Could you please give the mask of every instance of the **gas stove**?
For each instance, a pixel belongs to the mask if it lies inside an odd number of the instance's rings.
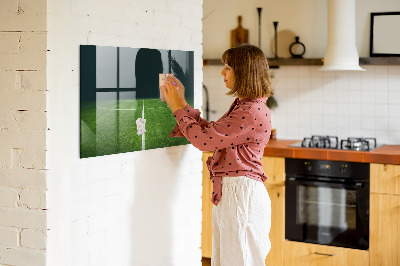
[[[314,135],[310,137],[305,137],[302,142],[297,143],[289,145],[293,147],[312,148],[335,149],[345,150],[366,151],[370,151],[382,145],[377,145],[376,138],[348,137],[350,138],[339,140],[338,136],[324,136]]]

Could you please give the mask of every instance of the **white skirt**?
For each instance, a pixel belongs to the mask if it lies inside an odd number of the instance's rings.
[[[213,205],[212,216],[213,229],[212,246],[212,266],[260,266],[265,265],[265,259],[271,247],[269,235],[271,224],[271,202],[267,191],[263,183],[244,176],[238,177],[222,177],[222,195],[221,200],[217,206]]]

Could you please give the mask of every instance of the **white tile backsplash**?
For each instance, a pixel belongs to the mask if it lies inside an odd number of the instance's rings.
[[[277,137],[283,139],[299,139],[314,134],[333,135],[337,134],[339,138],[356,137],[376,137],[379,143],[394,144],[400,144],[400,66],[382,65],[364,65],[365,71],[342,71],[334,72],[320,71],[318,66],[282,66],[278,69],[270,70],[273,75],[273,87],[278,104],[278,108],[272,110],[272,119],[273,127],[277,129]],[[212,79],[217,75],[207,72],[207,65],[204,69],[204,84],[216,91],[220,90],[226,92],[223,84],[216,84]],[[219,98],[217,102],[211,97],[211,105],[228,106],[232,102],[231,98],[224,96]],[[220,117],[227,108],[220,108],[214,117]]]

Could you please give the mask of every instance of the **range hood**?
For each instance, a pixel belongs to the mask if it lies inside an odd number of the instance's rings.
[[[356,21],[355,17],[356,13],[355,6],[356,8],[355,0],[328,0],[328,40],[327,47],[325,52],[323,65],[319,70],[326,71],[334,71],[347,70],[366,71],[359,66],[359,57],[356,46]]]

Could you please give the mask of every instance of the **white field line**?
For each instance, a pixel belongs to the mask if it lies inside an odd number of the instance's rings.
[[[98,107],[96,108],[107,110],[111,110],[118,111],[116,110],[129,111],[135,111],[138,109],[111,109],[103,107]]]
[[[145,131],[142,135],[142,150],[145,150]],[[142,119],[144,119],[144,108],[145,110],[144,105],[144,98],[143,100],[143,104],[142,115]]]

